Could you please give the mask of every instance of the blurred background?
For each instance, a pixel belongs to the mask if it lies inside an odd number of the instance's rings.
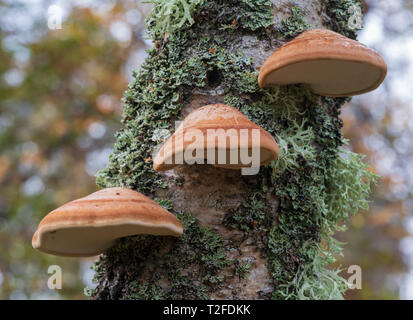
[[[85,299],[83,288],[92,285],[93,271],[89,270],[94,260],[65,259],[39,253],[31,247],[31,237],[38,223],[45,214],[64,203],[95,191],[95,173],[106,165],[114,143],[114,133],[120,127],[121,97],[131,77],[131,71],[138,68],[152,44],[147,38],[144,20],[151,6],[135,0],[51,0],[0,0],[0,299]],[[349,148],[356,152],[367,154],[372,170],[383,177],[373,194],[370,212],[360,212],[349,222],[349,231],[336,235],[340,240],[346,243],[344,255],[336,264],[342,266],[344,277],[348,278],[347,268],[352,265],[360,265],[363,272],[363,290],[349,290],[346,299],[413,299],[413,53],[413,0],[364,0],[365,17],[364,30],[360,32],[360,41],[378,50],[388,63],[390,71],[384,85],[374,92],[357,97],[343,109],[344,135],[352,140]],[[63,271],[63,290],[49,290],[47,285],[49,265],[60,265]],[[60,11],[63,17],[62,29],[48,29],[48,17]]]

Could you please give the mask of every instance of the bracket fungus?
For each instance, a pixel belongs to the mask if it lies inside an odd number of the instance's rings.
[[[58,208],[46,215],[40,223],[32,239],[32,246],[40,251],[55,255],[73,257],[84,257],[98,255],[114,245],[116,239],[123,237],[141,234],[179,237],[183,231],[182,224],[175,216],[150,199],[136,191],[125,188],[109,188],[98,191],[80,199],[72,201]]]
[[[180,164],[204,164],[205,160],[209,164],[230,169],[240,169],[246,174],[254,174],[254,170],[277,159],[279,152],[278,146],[271,134],[249,120],[243,113],[232,107],[222,104],[215,104],[201,107],[189,114],[174,133],[161,148],[154,160],[154,170],[159,171],[169,170]]]
[[[353,96],[375,90],[384,80],[387,73],[387,66],[384,60],[377,52],[358,42],[330,30],[314,29],[303,33],[274,52],[265,62],[261,68],[258,80],[262,88],[293,84],[306,84],[314,93],[324,96],[338,97]]]

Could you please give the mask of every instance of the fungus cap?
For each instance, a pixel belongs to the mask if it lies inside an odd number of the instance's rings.
[[[243,113],[232,107],[222,104],[216,104],[200,107],[187,116],[173,135],[167,140],[158,153],[154,160],[154,170],[159,171],[165,171],[173,168],[180,164],[178,160],[178,154],[182,154],[181,160],[188,151],[199,149],[203,151],[198,160],[202,160],[207,159],[209,163],[215,166],[233,169],[247,168],[251,164],[244,164],[241,159],[240,150],[248,151],[251,155],[253,150],[259,152],[259,165],[265,165],[278,158],[279,151],[278,146],[274,138],[269,133],[259,126],[250,121]],[[231,163],[231,153],[238,153],[237,159],[236,163]],[[220,163],[217,151],[223,151],[224,155],[224,161]],[[214,150],[215,160],[207,156]],[[195,142],[186,138],[189,137],[195,138]],[[259,133],[259,139],[254,139],[257,133]],[[209,135],[212,131],[213,135]]]
[[[84,257],[98,255],[114,245],[116,239],[123,237],[141,234],[179,237],[183,231],[181,223],[175,216],[153,201],[140,193],[126,188],[109,188],[98,191],[80,199],[72,201],[56,209],[45,216],[40,223],[32,239],[32,246],[40,251],[55,255],[73,257]]]
[[[277,50],[269,57],[261,68],[258,80],[261,87],[269,87],[292,84],[306,84],[315,94],[334,97],[351,96],[365,93],[376,89],[384,80],[387,73],[387,66],[384,60],[377,52],[358,42],[329,30],[316,29],[305,32]]]

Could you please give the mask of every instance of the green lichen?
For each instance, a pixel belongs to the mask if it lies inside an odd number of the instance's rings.
[[[335,261],[334,255],[341,254],[341,244],[333,238],[334,232],[338,230],[343,231],[345,227],[341,223],[360,210],[368,209],[368,203],[366,199],[370,191],[371,184],[375,182],[378,177],[366,170],[367,165],[362,161],[363,157],[347,151],[344,156],[340,155],[336,158],[330,169],[324,185],[311,189],[314,193],[304,200],[314,205],[315,209],[313,215],[308,216],[310,209],[303,210],[296,208],[294,217],[285,212],[280,218],[279,225],[271,230],[268,243],[269,253],[268,266],[273,275],[274,279],[278,279],[278,290],[274,292],[274,298],[279,299],[341,299],[343,294],[348,288],[345,281],[338,275],[341,270],[331,270],[326,267]],[[305,225],[314,226],[319,236],[313,237],[309,232],[307,237],[302,238],[306,230]],[[294,202],[300,203],[300,199],[296,198]],[[288,272],[289,268],[293,272]]]
[[[171,200],[167,199],[165,199],[155,198],[154,201],[158,203],[160,205],[165,209],[168,210],[172,210],[173,208],[173,204]]]
[[[339,148],[343,142],[340,130],[343,124],[338,117],[341,106],[348,100],[344,99],[322,98],[312,94],[305,88],[298,86],[291,86],[280,89],[261,91],[257,89],[254,94],[258,100],[251,104],[249,100],[228,96],[226,102],[239,108],[252,120],[274,134],[280,147],[280,158],[272,164],[271,180],[276,187],[273,191],[280,201],[277,225],[268,232],[267,244],[268,268],[274,280],[275,289],[272,297],[276,299],[340,299],[347,288],[345,280],[338,275],[340,270],[331,270],[326,267],[335,261],[334,255],[341,253],[341,244],[332,237],[334,231],[340,229],[339,225],[349,217],[342,213],[351,215],[360,209],[365,209],[367,204],[366,199],[374,178],[354,154],[347,163],[339,154]],[[261,192],[255,193],[234,212],[230,212],[226,220],[229,227],[235,227],[244,232],[254,229],[251,225],[254,220],[258,224],[264,215],[265,198],[268,191],[260,187]],[[344,190],[338,190],[340,185]]]
[[[325,215],[331,223],[326,225],[325,230],[326,234],[332,234],[338,230],[342,231],[344,227],[339,227],[338,222],[346,220],[355,214],[360,210],[368,210],[369,206],[367,199],[371,191],[371,185],[377,182],[378,176],[368,170],[368,165],[364,163],[365,156],[361,155],[345,150],[341,156],[337,157],[333,165],[326,186]]]
[[[303,159],[308,162],[314,160],[316,156],[316,151],[314,146],[312,143],[314,140],[314,133],[311,127],[305,129],[305,120],[300,125],[295,123],[286,130],[282,131],[277,137],[277,141],[279,146],[279,158],[272,165],[275,175],[279,176],[287,170],[291,171],[299,167],[298,159]]]
[[[254,61],[242,52],[231,49],[231,37],[254,33],[260,38],[273,21],[272,5],[270,1],[235,0],[227,1],[220,0],[188,1],[154,1],[154,10],[148,19],[149,33],[157,42],[131,83],[124,97],[123,128],[117,133],[115,147],[108,166],[98,174],[97,182],[100,187],[126,186],[153,197],[156,191],[169,185],[179,185],[179,181],[159,175],[152,168],[152,153],[159,141],[153,136],[156,129],[173,130],[173,121],[179,119],[181,110],[195,88],[208,89],[221,88],[226,103],[236,108],[275,137],[280,147],[280,158],[270,165],[262,168],[257,176],[247,181],[249,186],[248,194],[239,207],[229,210],[223,223],[227,228],[241,230],[245,236],[259,237],[257,244],[267,257],[267,268],[273,280],[273,299],[340,299],[346,288],[345,282],[338,274],[340,270],[330,270],[327,266],[335,261],[334,256],[340,253],[342,244],[333,238],[333,234],[348,217],[366,206],[370,185],[376,178],[368,171],[360,156],[350,153],[345,156],[339,151],[343,143],[339,113],[347,99],[318,97],[303,86],[297,85],[264,90],[258,87]],[[208,228],[199,226],[195,218],[175,211],[169,199],[155,199],[164,207],[178,216],[184,226],[184,235],[178,239],[144,236],[125,238],[102,256],[95,266],[97,289],[87,291],[94,298],[151,299],[206,299],[223,285],[229,267],[239,278],[247,277],[249,264],[228,260],[222,238]],[[283,22],[282,36],[288,38],[309,29],[299,7],[294,7],[291,18]],[[347,35],[351,33],[341,21],[345,20],[327,5],[335,30]],[[269,199],[278,198],[277,213]],[[226,33],[217,33],[217,29],[228,29]]]
[[[360,0],[331,0],[326,2],[326,14],[330,17],[329,24],[331,29],[348,37],[352,39],[357,39],[357,32],[359,29],[350,28],[349,24],[350,20],[354,18],[354,11],[352,11],[352,8],[361,8]]]
[[[102,187],[124,186],[138,190],[144,193],[152,193],[158,189],[167,187],[167,181],[152,169],[152,154],[158,142],[153,139],[154,131],[164,129],[172,131],[171,119],[178,119],[179,112],[182,107],[182,86],[194,83],[192,73],[193,66],[181,59],[182,53],[175,41],[166,44],[164,50],[160,52],[154,49],[149,52],[149,57],[142,65],[139,74],[134,73],[134,78],[124,96],[124,107],[123,120],[124,128],[117,132],[114,150],[110,157],[110,163],[106,168],[98,173],[97,184]],[[197,81],[202,85],[204,81],[199,77]],[[171,60],[170,55],[176,58]]]
[[[219,0],[215,1],[207,0],[154,0],[145,2],[153,4],[153,8],[146,21],[148,26],[149,33],[153,39],[161,39],[167,36],[175,36],[182,33],[196,22],[199,25],[206,24],[222,30],[235,30],[240,28],[247,30],[255,31],[261,28],[265,28],[273,24],[272,5],[271,1],[267,0]],[[235,5],[238,10],[233,10]]]
[[[271,165],[273,169],[271,176],[276,187],[274,191],[280,201],[277,225],[268,232],[267,244],[268,268],[274,280],[275,288],[272,298],[279,299],[340,299],[347,288],[345,280],[339,276],[340,270],[330,270],[327,266],[335,261],[334,255],[341,253],[341,244],[333,238],[333,231],[340,230],[342,222],[357,211],[367,207],[366,199],[370,191],[370,185],[375,179],[361,161],[361,157],[353,154],[347,158],[340,157],[339,147],[344,143],[340,131],[342,123],[338,117],[341,107],[348,99],[339,98],[322,98],[312,94],[305,88],[298,86],[291,86],[276,90],[254,91],[261,98],[251,105],[249,100],[228,96],[226,102],[239,108],[251,119],[262,126],[276,137],[280,147],[280,158]],[[263,216],[266,190],[261,187],[261,193],[256,193],[226,219],[230,227],[235,227],[245,232],[251,230],[251,221],[259,221]],[[258,209],[250,210],[256,196],[260,200]]]
[[[339,276],[340,270],[331,270],[326,268],[326,263],[320,256],[316,256],[312,265],[307,265],[301,268],[292,281],[287,285],[280,285],[280,289],[278,293],[280,298],[287,299],[310,300],[341,300],[343,292],[345,292],[348,288],[346,280]],[[291,288],[296,288],[292,290]]]
[[[208,12],[208,17],[217,17],[208,22],[211,27],[223,30],[235,30],[240,28],[247,30],[255,31],[261,28],[266,28],[273,24],[272,2],[268,0],[220,0],[216,1],[205,1],[204,12]],[[199,17],[202,18],[202,11]]]
[[[154,0],[150,1],[144,1],[143,3],[153,3],[153,8],[147,18],[146,21],[151,37],[156,39],[161,38],[166,34],[173,34],[176,30],[180,30],[191,26],[195,22],[193,17],[197,8],[203,4],[206,0]]]
[[[291,39],[297,36],[303,32],[311,29],[311,27],[305,19],[304,12],[303,14],[303,9],[298,6],[293,6],[291,9],[291,16],[288,18],[283,20],[280,30],[279,30],[285,39]]]
[[[108,166],[98,174],[97,182],[100,187],[124,186],[137,190],[149,196],[159,189],[164,188],[174,179],[168,181],[153,170],[151,157],[155,146],[160,142],[153,138],[156,129],[165,129],[172,131],[173,120],[179,119],[178,115],[183,106],[183,102],[194,86],[202,88],[211,86],[209,74],[219,74],[220,81],[228,93],[245,80],[245,86],[256,86],[256,74],[253,67],[253,61],[239,52],[228,52],[223,46],[224,40],[219,37],[205,37],[199,38],[197,33],[187,32],[185,36],[173,37],[162,43],[161,47],[152,50],[138,73],[134,73],[134,79],[124,97],[123,128],[117,133],[115,147]],[[210,291],[221,283],[223,278],[219,273],[225,264],[225,253],[218,248],[217,238],[211,237],[198,238],[187,228],[183,237],[175,245],[182,251],[189,241],[193,241],[190,249],[200,245],[210,249],[210,255],[197,252],[187,266],[193,268],[195,263],[203,262],[202,270],[207,270],[206,274],[186,276],[181,274],[168,275],[173,287],[180,288],[179,294],[173,291],[167,295],[171,298],[207,298]],[[146,286],[144,282],[137,286],[131,286],[132,292],[125,293],[120,297],[139,298],[150,298],[152,293],[160,294],[155,286]],[[141,239],[126,239],[113,250],[140,250],[136,247],[142,244]],[[103,260],[97,264],[101,267],[112,265],[114,267],[126,264],[128,255],[120,264],[109,251]],[[177,261],[168,260],[162,267],[172,270],[184,268],[185,262],[177,258]],[[173,213],[172,203],[167,199],[154,199]],[[143,265],[135,263],[135,267],[130,270],[138,278]],[[184,46],[190,42],[196,54],[189,53]],[[143,242],[144,248],[157,246],[156,242]],[[106,272],[97,277],[98,282],[109,276]],[[179,251],[176,257],[188,254]],[[116,295],[103,296],[99,294],[100,298],[108,297],[112,298]],[[134,279],[125,279],[126,284]],[[96,298],[97,292],[90,294]],[[239,82],[239,75],[244,80]],[[199,277],[203,278],[199,284]]]
[[[239,208],[230,210],[227,214],[224,219],[224,223],[228,228],[233,229],[237,229],[243,231],[246,235],[252,229],[256,229],[260,228],[263,222],[266,217],[266,213],[264,209],[265,205],[265,200],[264,196],[266,191],[261,188],[260,187],[259,191],[252,193],[245,202],[243,202]]]
[[[236,275],[241,279],[245,279],[247,278],[250,271],[250,269],[251,265],[248,263],[243,263],[242,261],[236,260],[234,264],[235,264],[235,275]]]
[[[124,300],[163,300],[167,299],[168,296],[161,289],[155,285],[147,283],[141,283],[135,280],[136,281],[132,281],[129,285],[130,289],[130,293],[120,299]]]
[[[105,279],[112,282],[115,286],[99,287],[87,290],[88,295],[102,299],[207,299],[211,291],[221,286],[224,278],[221,274],[223,269],[230,265],[223,247],[222,237],[207,227],[200,226],[194,217],[184,214],[177,214],[184,227],[184,234],[178,239],[173,239],[169,237],[139,236],[124,238],[120,239],[116,245],[101,256],[93,268],[95,272],[94,283],[103,284]],[[152,265],[151,273],[144,272],[144,266]],[[165,283],[170,283],[169,290],[165,290],[161,285]],[[117,282],[129,284],[124,287],[116,286]]]

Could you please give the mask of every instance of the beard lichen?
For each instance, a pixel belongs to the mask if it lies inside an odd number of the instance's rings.
[[[98,174],[97,184],[102,187],[126,186],[152,197],[158,189],[177,186],[177,181],[158,174],[152,168],[152,153],[157,143],[153,138],[154,131],[158,129],[173,131],[173,121],[180,119],[180,112],[194,89],[204,89],[211,86],[211,73],[219,74],[216,78],[226,103],[236,108],[275,137],[280,146],[280,156],[277,161],[263,168],[250,184],[250,192],[240,206],[227,212],[223,224],[230,229],[239,229],[245,234],[255,234],[260,237],[261,252],[267,257],[267,268],[273,280],[272,299],[340,299],[347,288],[346,281],[338,275],[340,270],[331,270],[327,267],[335,261],[334,255],[341,253],[341,244],[333,238],[334,233],[349,216],[366,207],[371,184],[377,178],[367,170],[361,156],[349,152],[343,153],[339,150],[343,143],[341,132],[340,108],[348,100],[341,98],[324,98],[313,94],[305,87],[298,85],[264,90],[258,87],[257,80],[258,73],[251,58],[232,48],[230,37],[255,34],[259,40],[272,23],[273,16],[271,1],[234,0],[228,1],[156,0],[148,21],[149,33],[157,42],[131,83],[124,97],[123,128],[117,133],[115,147],[108,166]],[[178,216],[184,226],[184,234],[180,239],[140,236],[121,239],[116,246],[106,252],[95,265],[97,288],[87,291],[91,297],[102,299],[205,299],[222,286],[230,269],[236,277],[244,278],[250,267],[248,263],[228,260],[222,237],[211,229],[199,226],[197,220],[189,215],[174,211],[173,203],[167,199],[156,199],[159,203]],[[339,1],[340,17],[328,5],[332,26],[344,35],[352,33],[340,22],[344,19],[341,15],[347,7],[342,8],[344,1]],[[274,209],[268,199],[278,198],[278,210]],[[282,38],[291,37],[291,31],[289,27]],[[223,34],[221,29],[231,29]],[[175,13],[165,16],[165,12]]]
[[[178,36],[181,32],[190,27],[196,22],[197,25],[208,24],[214,28],[221,30],[241,29],[255,31],[259,29],[268,27],[273,24],[272,3],[268,0],[217,0],[213,1],[207,0],[153,0],[144,2],[153,4],[153,8],[146,20],[149,32],[153,39],[160,39],[171,36]]]
[[[190,26],[195,23],[193,16],[197,8],[203,4],[206,0],[154,0],[142,2],[145,3],[149,3],[153,4],[153,8],[146,20],[146,23],[148,27],[149,33],[153,38],[160,38],[165,35],[172,34],[176,31]]]

